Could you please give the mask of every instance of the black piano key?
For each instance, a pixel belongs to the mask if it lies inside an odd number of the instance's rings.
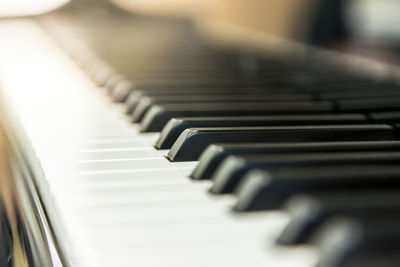
[[[310,240],[318,227],[323,223],[333,216],[340,215],[350,216],[362,219],[366,219],[369,217],[388,217],[396,214],[400,214],[400,190],[386,190],[356,191],[351,191],[329,192],[315,193],[304,195],[298,195],[291,198],[284,206],[291,218],[288,224],[278,238],[277,243],[285,245],[292,245],[306,242]]]
[[[310,95],[312,94],[294,92],[294,90],[290,88],[274,87],[275,86],[255,87],[240,87],[236,86],[232,87],[216,87],[212,86],[210,87],[200,87],[188,88],[184,87],[158,88],[147,88],[130,92],[125,104],[126,106],[126,113],[131,114],[136,108],[139,103],[144,97],[153,98],[181,98],[199,95],[200,97],[229,95],[233,97],[242,96],[249,94],[258,94],[271,95],[272,97],[277,94],[284,95]],[[177,101],[171,101],[174,103]]]
[[[338,152],[375,151],[400,151],[400,142],[396,141],[370,141],[364,142],[356,141],[354,142],[325,142],[303,143],[293,143],[273,144],[269,143],[237,144],[232,144],[212,145],[207,148],[201,156],[198,163],[190,176],[192,179],[199,180],[211,179],[217,169],[223,160],[232,155],[267,155],[273,153],[289,153],[334,152]]]
[[[400,122],[400,111],[394,111],[390,112],[378,112],[369,114],[369,116],[373,122],[374,121],[380,123],[396,123]]]
[[[143,92],[142,97],[138,99],[137,97],[132,96],[132,100],[139,101],[137,104],[145,105],[167,103],[204,102],[220,102],[224,101],[229,102],[233,102],[237,101],[241,102],[258,101],[310,101],[314,99],[313,94],[307,93],[303,93],[287,92],[283,89],[255,88],[239,88],[235,89],[231,88],[201,88],[196,90],[169,90],[163,93],[155,93]],[[128,109],[132,109],[132,107],[128,107],[130,103],[126,103]],[[132,111],[127,114],[132,113]]]
[[[336,126],[308,126],[248,127],[207,128],[193,128],[185,130],[179,137],[170,150],[167,157],[172,161],[186,161],[197,160],[200,155],[208,145],[215,143],[267,143],[312,142],[335,141],[385,141],[395,140],[394,132],[392,127],[387,125],[340,125]]]
[[[182,92],[200,91],[206,88],[223,88],[227,89],[236,88],[258,87],[259,88],[271,86],[278,86],[273,79],[264,78],[258,79],[239,79],[232,77],[228,79],[226,78],[215,79],[207,78],[192,78],[170,79],[143,79],[146,81],[136,81],[129,86],[120,86],[118,85],[111,89],[111,95],[114,101],[125,101],[131,92],[135,89],[146,91],[150,88],[152,92],[157,92],[168,91],[172,88],[176,88]]]
[[[352,90],[342,91],[343,90],[337,91],[321,92],[317,93],[318,99],[325,100],[341,100],[362,99],[374,99],[393,97],[400,97],[400,88],[384,88],[376,89],[378,88],[368,89],[361,89],[357,88]]]
[[[175,117],[196,117],[219,116],[247,116],[270,115],[293,114],[313,114],[328,113],[332,112],[332,104],[328,102],[318,102],[314,103],[310,102],[300,103],[284,103],[201,103],[177,104],[168,104],[152,106],[148,112],[147,112],[140,125],[140,130],[143,132],[154,132],[161,131],[162,129],[169,120]]]
[[[184,130],[189,128],[210,127],[235,127],[258,126],[279,126],[302,125],[320,125],[349,124],[366,123],[367,121],[366,117],[361,114],[341,114],[333,115],[327,114],[325,115],[287,115],[240,117],[221,117],[179,118],[171,119],[162,130],[160,136],[155,145],[156,148],[161,149],[169,149]]]
[[[250,102],[292,102],[296,101],[301,102],[310,102],[312,97],[308,95],[303,94],[298,96],[294,94],[288,95],[269,94],[266,92],[255,94],[248,93],[226,95],[211,95],[207,94],[201,95],[180,95],[174,96],[168,95],[164,96],[142,97],[139,102],[135,108],[132,107],[126,111],[132,115],[132,122],[140,122],[145,114],[152,106],[161,104],[184,103],[221,103]]]
[[[369,251],[365,253],[360,252],[358,253],[349,253],[341,254],[341,249],[335,249],[333,252],[324,254],[321,260],[315,267],[382,267],[398,267],[400,262],[400,251],[396,248],[392,248],[387,250]],[[332,256],[335,257],[337,252],[338,256],[336,261]],[[335,238],[332,235],[331,238]]]
[[[101,66],[92,76],[93,81],[99,86],[102,87],[106,85],[110,78],[111,79],[115,74],[115,72],[109,67],[105,65],[103,66]]]
[[[205,51],[191,51],[190,54],[180,55],[162,54],[157,54],[157,56],[163,56],[162,60],[150,56],[140,58],[136,55],[132,58],[124,56],[125,60],[119,59],[112,57],[107,61],[112,61],[112,66],[122,72],[135,71],[130,73],[132,76],[137,73],[150,73],[148,72],[156,73],[160,72],[161,73],[170,72],[175,73],[177,72],[190,73],[202,72],[206,73],[218,71],[231,72],[236,73],[236,71],[240,71],[239,66],[235,62],[235,55],[230,55],[230,58],[220,56],[222,51],[214,52],[212,56]],[[134,57],[137,61],[133,61]],[[177,64],[170,64],[174,62]],[[200,52],[200,54],[196,53]]]
[[[105,89],[108,94],[111,94],[112,88],[113,88],[118,85],[117,84],[123,80],[124,80],[124,77],[118,73],[114,73],[105,81],[104,86]]]
[[[142,109],[140,102],[133,113],[131,118],[132,122],[140,123],[152,107],[170,105],[181,105],[184,110],[176,110],[177,113],[185,114],[190,117],[191,114],[198,114],[198,111],[193,108],[187,108],[191,105],[194,107],[198,106],[201,110],[207,104],[214,113],[219,112],[223,116],[227,116],[239,112],[234,109],[237,107],[243,112],[243,106],[253,110],[258,106],[258,110],[253,113],[261,112],[261,110],[265,113],[268,108],[270,114],[301,113],[303,109],[305,109],[304,113],[317,113],[311,107],[315,108],[318,104],[318,102],[304,101],[279,101],[281,102],[259,99],[257,100],[243,101],[238,100],[226,101],[194,102],[190,103],[189,101],[178,103],[163,103],[151,105]],[[283,111],[278,106],[284,106],[291,107]],[[296,107],[301,110],[296,111],[292,111],[292,109],[296,109]],[[165,125],[169,120],[163,123]],[[173,116],[172,118],[177,116]]]
[[[319,249],[320,253],[319,261],[316,267],[352,267],[399,266],[400,262],[400,233],[399,229],[400,219],[399,215],[395,214],[389,217],[371,217],[365,220],[349,217],[337,217],[329,221],[317,232],[314,243]]]
[[[362,112],[383,111],[400,110],[400,97],[386,97],[384,98],[358,99],[336,101],[337,109],[341,112]]]
[[[343,166],[334,165],[300,166],[288,168],[273,168],[267,171],[255,170],[248,173],[238,187],[235,192],[238,196],[238,201],[234,206],[234,210],[239,211],[252,211],[274,209],[279,208],[287,198],[296,194],[300,193],[316,191],[337,190],[344,190],[379,189],[384,188],[386,189],[399,188],[400,184],[400,167],[396,164],[372,164],[349,165]]]
[[[337,87],[347,91],[352,89],[356,85],[360,86],[364,86],[368,88],[374,85],[374,81],[368,77],[363,77],[343,72],[336,68],[331,68],[327,65],[325,60],[320,59],[311,63],[308,69],[304,69],[305,65],[303,64],[297,65],[298,68],[292,69],[294,77],[290,80],[296,84],[309,90],[317,90],[322,91],[336,89],[334,90],[338,90]]]
[[[171,64],[169,68],[161,66],[157,68],[149,66],[147,71],[145,67],[140,68],[136,68],[136,70],[129,69],[125,72],[119,72],[128,78],[134,80],[142,80],[163,79],[167,80],[176,79],[227,79],[234,77],[240,77],[240,73],[238,69],[221,68],[218,70],[217,68],[210,66],[204,66],[196,68],[191,64],[183,64],[179,66]]]
[[[108,91],[110,94],[113,101],[118,102],[125,102],[127,99],[131,91],[132,92],[136,88],[135,84],[125,79],[119,81],[110,89]]]
[[[400,152],[396,151],[392,152],[366,152],[361,152],[307,153],[270,154],[255,156],[231,156],[224,160],[216,171],[212,178],[214,182],[210,190],[213,194],[223,194],[232,193],[248,172],[255,169],[264,169],[268,170],[274,168],[285,167],[289,168],[297,166],[309,166],[328,165],[333,166],[353,164],[359,164],[400,163]]]
[[[171,94],[161,95],[153,95],[147,96],[149,101],[155,103],[174,103],[197,102],[217,102],[224,101],[231,102],[237,101],[241,102],[256,101],[276,101],[280,102],[293,101],[310,101],[314,99],[313,94],[297,92],[285,92],[285,90],[281,88],[239,88],[235,90],[231,88],[229,88],[233,94],[220,94],[218,88],[213,88],[206,90],[202,89],[191,94],[187,94],[183,93],[178,95]]]
[[[295,85],[300,87],[302,91],[307,92],[314,92],[319,95],[330,94],[330,93],[339,94],[341,93],[346,94],[355,91],[372,91],[387,90],[396,89],[400,87],[396,84],[384,84],[381,82],[374,81],[363,78],[359,79],[354,76],[345,77],[345,80],[335,79],[335,74],[328,76],[329,81],[323,81],[324,78],[320,76],[315,78],[315,81],[308,83],[303,84],[299,83],[295,83]]]
[[[260,88],[274,85],[274,77],[241,77],[219,78],[209,78],[205,77],[201,78],[187,78],[183,77],[181,78],[174,78],[170,79],[166,78],[162,79],[144,79],[138,83],[137,88],[144,90],[147,90],[148,88],[159,89],[160,91],[165,90],[169,88],[180,88],[186,90],[202,88],[229,88],[258,87]]]

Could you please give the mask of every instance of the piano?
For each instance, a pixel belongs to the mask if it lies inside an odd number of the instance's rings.
[[[132,14],[104,1],[74,1],[55,11],[35,17],[0,20],[0,63],[1,117],[5,138],[1,146],[7,151],[9,164],[2,169],[0,266],[69,267],[113,266],[174,267],[238,266],[313,267],[396,267],[400,265],[399,237],[400,185],[400,86],[397,66],[300,42],[260,35],[253,31],[212,20],[198,24],[189,19],[162,15]]]

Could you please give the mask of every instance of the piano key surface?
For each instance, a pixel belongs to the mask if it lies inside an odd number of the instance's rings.
[[[309,266],[315,259],[313,251],[305,248],[287,250],[274,247],[274,239],[287,221],[287,215],[279,212],[265,214],[239,215],[230,213],[231,198],[217,199],[206,195],[207,183],[194,183],[186,177],[196,163],[172,163],[167,160],[163,151],[157,151],[152,146],[155,136],[143,136],[125,117],[121,107],[111,103],[35,23],[29,20],[17,20],[10,22],[1,22],[0,29],[2,36],[13,31],[12,37],[0,44],[0,76],[5,88],[4,94],[13,119],[11,123],[18,126],[26,136],[24,140],[32,146],[31,153],[26,152],[36,172],[43,174],[36,177],[46,210],[53,225],[56,236],[73,266],[216,266],[241,266],[248,264],[259,266],[270,264],[277,266]],[[25,79],[15,79],[23,74]],[[23,42],[29,36],[30,42]],[[29,151],[29,144],[24,148]]]
[[[83,13],[50,15],[38,20],[1,21],[0,33],[11,37],[0,44],[0,79],[4,88],[9,125],[18,136],[19,143],[35,175],[35,180],[64,258],[72,266],[244,266],[314,266],[319,259],[319,266],[363,266],[369,255],[374,255],[370,267],[382,261],[382,253],[375,244],[396,245],[398,231],[391,229],[379,232],[375,226],[396,224],[397,217],[391,213],[394,223],[381,216],[369,222],[363,217],[340,213],[347,218],[337,222],[330,220],[314,229],[318,243],[309,240],[300,246],[284,246],[275,242],[290,224],[290,213],[282,209],[284,203],[298,193],[310,195],[328,192],[340,198],[340,192],[349,188],[359,193],[370,190],[387,191],[398,186],[398,126],[398,84],[331,66],[323,56],[305,61],[271,55],[260,57],[238,51],[223,49],[205,44],[186,21],[157,17],[129,16],[119,10],[104,10],[102,29],[97,31],[100,17],[94,14]],[[239,153],[226,159],[234,169],[243,166],[247,171],[234,178],[239,182],[235,190],[229,188],[229,195],[217,196],[207,193],[230,176],[199,181],[189,178],[201,153],[216,142],[247,143],[279,146],[281,153]],[[194,124],[175,135],[176,143],[156,151],[158,132],[173,119],[187,116]],[[208,124],[215,116],[234,119],[236,115],[274,117],[265,124],[242,124],[226,125]],[[348,251],[345,244],[357,235],[337,241],[335,234],[353,230],[361,232],[363,239]],[[181,150],[181,140],[188,141],[186,162],[177,162],[176,152]],[[343,145],[320,151],[321,143],[339,142]],[[397,262],[393,251],[384,251],[388,255],[387,264]],[[298,143],[304,147],[304,151],[292,151],[285,149]],[[360,140],[367,145],[361,149],[353,149]],[[393,239],[387,239],[390,230],[394,232]],[[197,126],[196,119],[207,119]],[[324,212],[330,208],[320,204]],[[40,27],[44,27],[54,40]]]

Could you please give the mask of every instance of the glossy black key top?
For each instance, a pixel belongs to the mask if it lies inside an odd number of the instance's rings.
[[[247,106],[248,108],[253,109],[252,105],[260,107],[257,110],[266,110],[268,106],[272,115],[277,111],[277,114],[282,113],[293,113],[292,109],[297,107],[300,109],[305,109],[304,113],[315,113],[314,111],[310,111],[311,107],[316,105],[317,102],[305,101],[272,101],[261,97],[257,100],[244,100],[242,101],[238,100],[234,100],[226,101],[228,100],[217,101],[203,102],[199,101],[190,103],[190,101],[183,102],[179,103],[163,103],[151,105],[146,107],[140,106],[140,102],[133,113],[131,118],[132,122],[140,123],[152,107],[156,106],[171,105],[175,104],[178,105],[185,105],[184,109],[186,109],[187,114],[190,118],[190,114],[187,109],[187,106],[192,105],[194,106],[199,105],[200,109],[206,105],[209,105],[211,109],[218,110],[222,115],[220,116],[230,116],[229,113],[236,112],[235,110],[227,111],[230,105],[233,107],[238,106],[239,110],[243,106]],[[281,106],[288,106],[292,107],[285,111],[281,111],[276,108],[271,107],[277,107]],[[223,112],[219,111],[223,108]],[[257,111],[256,113],[261,111]]]
[[[365,142],[355,141],[353,142],[325,142],[303,143],[292,143],[274,144],[270,143],[236,144],[211,145],[204,151],[190,177],[193,179],[198,180],[211,179],[217,169],[223,160],[232,155],[266,155],[274,153],[278,154],[324,152],[338,152],[375,151],[400,151],[400,141],[369,141]]]
[[[337,217],[327,222],[317,233],[314,243],[319,249],[320,259],[316,267],[376,267],[380,266],[391,267],[399,266],[400,262],[400,233],[399,229],[400,219],[399,215],[394,215],[389,217],[383,218],[379,217],[375,218],[372,217],[365,220],[348,217]]]
[[[341,250],[339,249],[334,251],[330,253],[326,256],[322,256],[323,260],[314,267],[382,267],[380,266],[389,267],[398,267],[400,262],[400,250],[396,249],[373,251],[369,251],[366,253],[358,253],[346,254],[342,256],[344,254],[340,254]],[[330,257],[338,252],[338,261],[332,259],[326,260],[329,256]]]
[[[214,87],[198,88],[179,88],[174,87],[170,88],[149,88],[145,90],[135,90],[129,93],[125,104],[127,108],[125,113],[131,114],[136,108],[140,101],[144,98],[162,98],[167,99],[172,98],[173,100],[176,96],[177,99],[182,98],[193,96],[198,96],[202,97],[211,96],[220,96],[220,97],[229,95],[233,97],[250,94],[277,95],[275,94],[286,95],[292,95],[294,94],[299,95],[299,93],[294,93],[292,89],[284,88],[264,87],[266,88],[254,87],[247,88],[235,87],[226,87],[218,88]],[[169,101],[172,103],[176,103],[176,99],[175,101]],[[303,95],[312,95],[310,94],[300,94]]]
[[[271,101],[281,102],[304,101],[312,101],[312,94],[288,93],[285,94],[281,93],[272,93],[265,90],[258,93],[244,90],[241,90],[242,93],[239,92],[231,94],[226,93],[224,94],[217,94],[213,92],[209,94],[203,91],[198,94],[186,94],[183,92],[179,95],[162,95],[144,96],[140,98],[136,106],[127,103],[127,114],[133,114],[133,121],[140,121],[140,117],[153,105],[167,103],[201,103],[224,102],[262,102]]]
[[[221,90],[225,87],[225,91],[235,91],[231,88],[261,88],[276,87],[277,86],[273,79],[269,78],[250,79],[220,78],[211,79],[209,78],[182,78],[180,79],[144,79],[144,81],[136,81],[136,83],[132,83],[121,86],[121,84],[117,84],[114,88],[111,89],[111,95],[114,101],[118,101],[123,102],[129,97],[130,93],[136,89],[148,92],[164,92],[169,93],[174,90],[183,93],[187,92],[187,93],[196,91],[201,92],[207,90],[207,88],[213,89],[218,88]]]
[[[400,111],[394,111],[390,112],[378,112],[369,114],[369,116],[373,122],[374,121],[380,123],[395,123],[400,122]]]
[[[362,112],[383,111],[400,110],[400,97],[387,97],[385,98],[380,98],[362,99],[342,100],[336,102],[337,108],[340,112]]]
[[[187,90],[199,88],[218,88],[227,87],[225,88],[251,87],[255,88],[256,87],[261,88],[275,85],[274,80],[275,82],[275,77],[259,77],[249,78],[243,77],[219,78],[209,78],[205,77],[193,78],[186,78],[177,78],[167,79],[169,78],[151,79],[152,80],[145,79],[141,82],[136,87],[145,90],[151,88],[163,90],[167,90],[170,88],[181,88]]]
[[[273,209],[279,208],[285,200],[289,197],[299,193],[318,191],[335,190],[384,189],[398,188],[400,185],[400,167],[396,164],[373,164],[369,164],[338,166],[303,166],[287,168],[276,168],[266,171],[255,170],[247,174],[236,190],[239,199],[233,208],[238,211],[251,211]]]
[[[291,218],[288,224],[277,240],[279,244],[290,245],[302,243],[309,241],[319,226],[333,216],[338,215],[345,215],[363,219],[364,220],[370,217],[388,217],[396,214],[400,214],[400,190],[368,190],[362,191],[351,190],[347,191],[331,192],[314,193],[306,195],[298,195],[291,198],[285,205],[285,209]]]
[[[221,116],[247,116],[270,115],[299,114],[316,114],[331,113],[333,107],[331,103],[327,102],[311,102],[297,103],[285,102],[283,103],[200,103],[174,104],[156,105],[151,107],[144,117],[140,125],[141,132],[152,132],[161,131],[162,129],[169,120],[175,117],[198,117]]]
[[[235,127],[258,126],[271,126],[322,125],[359,124],[368,122],[365,116],[361,114],[339,114],[335,115],[327,114],[325,115],[287,115],[265,116],[235,117],[225,117],[175,118],[170,120],[162,130],[160,136],[155,145],[156,148],[161,149],[169,149],[184,130],[189,128],[210,127]]]
[[[209,191],[215,194],[221,194],[232,193],[248,172],[255,169],[264,169],[269,170],[273,168],[285,167],[289,168],[299,166],[312,166],[325,165],[336,166],[354,164],[360,164],[400,163],[400,151],[392,152],[340,152],[320,153],[274,154],[255,156],[231,156],[222,162],[212,178],[214,183]]]
[[[327,100],[340,100],[361,99],[375,99],[391,97],[400,97],[400,88],[387,88],[389,89],[381,88],[379,89],[375,88],[373,89],[366,90],[361,89],[342,91],[324,92],[318,93],[318,99]]]
[[[124,80],[119,81],[109,90],[113,101],[118,102],[125,102],[127,99],[130,93],[135,89],[135,85],[131,82],[127,80],[124,79]]]
[[[168,154],[168,158],[173,161],[186,161],[197,160],[200,155],[208,145],[215,143],[247,143],[251,142],[258,143],[281,143],[337,141],[372,141],[395,140],[394,132],[392,127],[387,125],[341,125],[339,126],[297,126],[259,127],[197,128],[187,129],[182,133],[172,147]]]

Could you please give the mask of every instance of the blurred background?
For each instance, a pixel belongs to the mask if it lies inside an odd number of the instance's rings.
[[[295,0],[220,0],[216,1],[212,0],[110,0],[116,5],[131,12],[190,17],[197,20],[206,19],[213,19],[226,22],[243,27],[281,37],[293,39],[312,44],[348,51],[391,62],[398,63],[397,51],[400,38],[400,29],[397,25],[400,20],[399,12],[400,8],[400,0]],[[6,0],[0,2],[0,17],[38,14],[43,13],[65,4],[69,0]],[[104,2],[108,0],[78,0],[74,2]]]

